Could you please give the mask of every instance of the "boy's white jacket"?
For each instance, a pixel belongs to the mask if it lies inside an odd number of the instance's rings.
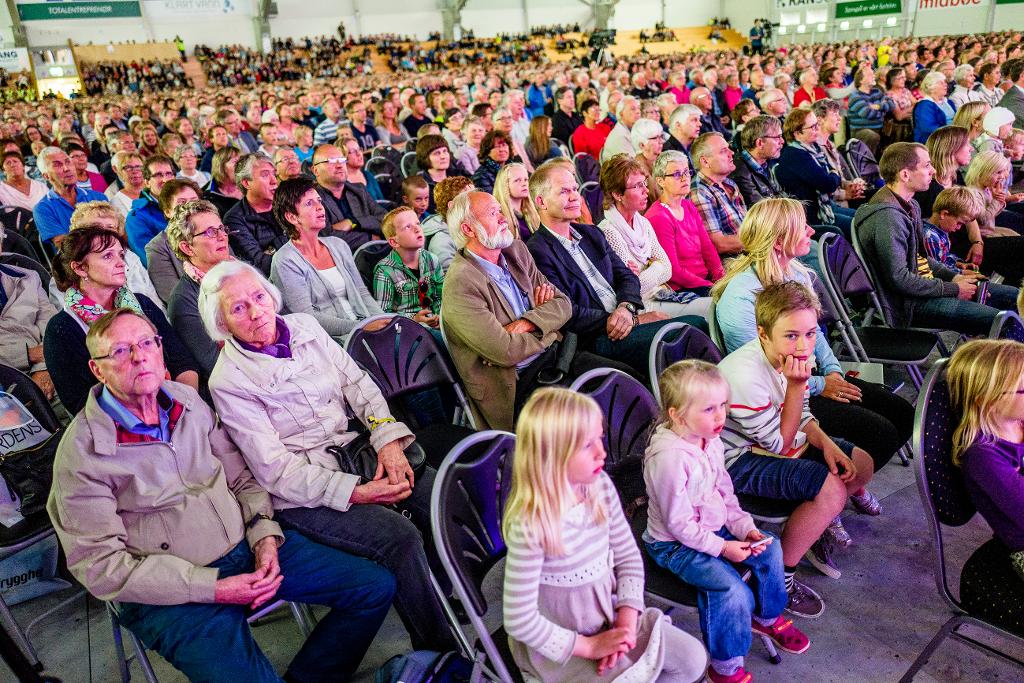
[[[720,556],[725,540],[716,534],[724,525],[737,539],[743,539],[756,527],[751,516],[742,510],[734,493],[731,479],[725,467],[723,445],[719,437],[707,442],[704,449],[688,442],[663,425],[657,428],[645,453],[644,477],[649,498],[649,516],[646,536],[655,541],[675,541],[695,550],[714,556]]]

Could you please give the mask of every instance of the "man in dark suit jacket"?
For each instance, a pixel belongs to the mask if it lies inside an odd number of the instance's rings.
[[[1016,58],[1008,61],[1003,65],[1003,74],[1013,82],[999,103],[999,106],[1009,109],[1015,116],[1015,127],[1024,129],[1024,58]]]
[[[669,320],[667,315],[658,311],[642,312],[643,305],[638,278],[613,251],[600,231],[595,226],[574,222],[580,218],[581,199],[575,177],[570,168],[563,164],[547,162],[530,177],[530,198],[536,203],[542,224],[527,244],[539,270],[560,290],[565,293],[572,304],[572,315],[565,328],[579,335],[580,343],[599,355],[618,360],[630,366],[641,378],[647,375],[650,343],[657,332]],[[685,316],[678,319],[707,330],[705,319]]]
[[[774,197],[783,193],[770,172],[770,163],[779,157],[783,145],[782,126],[776,117],[762,114],[747,122],[739,135],[741,151],[734,159],[735,169],[729,176],[737,185],[747,206],[751,206],[765,197]]]
[[[278,183],[271,159],[259,154],[249,154],[240,158],[236,166],[236,180],[245,193],[244,197],[224,215],[223,222],[228,229],[230,246],[235,255],[260,269],[268,277],[273,253],[287,242],[288,238],[273,216],[272,205]]]

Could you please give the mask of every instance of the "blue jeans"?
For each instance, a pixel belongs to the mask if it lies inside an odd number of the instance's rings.
[[[988,293],[987,304],[992,307],[1001,310],[1006,310],[1017,311],[1017,298],[1019,291],[1018,287],[1005,284],[988,283]]]
[[[942,297],[940,298],[919,299],[916,303],[911,322],[912,326],[956,331],[970,335],[987,335],[998,312],[996,308],[973,301],[966,301],[953,297]]]
[[[316,543],[293,531],[285,531],[285,543],[277,550],[283,579],[275,599],[329,606],[331,610],[317,625],[289,666],[287,676],[298,681],[348,680],[356,670],[389,610],[395,590],[395,579],[384,569],[373,562]],[[281,680],[254,640],[246,622],[247,608],[243,605],[189,603],[180,605],[151,605],[124,602],[120,608],[121,623],[192,681],[277,682]],[[244,539],[234,549],[208,566],[219,570],[219,579],[255,571],[254,556]]]
[[[745,656],[749,651],[752,639],[751,620],[754,613],[759,619],[773,620],[781,615],[788,602],[785,584],[781,544],[776,537],[759,556],[749,556],[742,564],[751,568],[753,575],[750,586],[743,582],[739,574],[729,561],[692,549],[677,542],[659,542],[645,543],[647,551],[659,565],[673,572],[686,583],[698,588],[698,609],[702,634],[713,661],[722,661]],[[727,540],[737,540],[724,527],[716,534]]]
[[[852,224],[853,218],[855,214],[855,210],[836,205],[833,201],[832,206],[834,217],[833,223],[842,233],[848,241],[851,239]]]
[[[698,328],[707,335],[708,329],[706,318],[692,316],[680,316],[668,320],[647,323],[636,326],[624,339],[612,341],[603,330],[591,343],[591,350],[598,355],[625,363],[633,369],[639,377],[647,378],[649,369],[649,355],[651,343],[658,332],[663,326],[672,322],[683,322]],[[591,335],[581,335],[581,342],[584,337]]]

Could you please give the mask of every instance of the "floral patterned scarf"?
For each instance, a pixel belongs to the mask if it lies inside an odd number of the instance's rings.
[[[65,307],[88,327],[109,311],[102,306],[95,302],[76,288],[70,287],[65,293]],[[113,304],[113,308],[128,308],[144,316],[140,303],[126,285],[119,288],[115,294]]]

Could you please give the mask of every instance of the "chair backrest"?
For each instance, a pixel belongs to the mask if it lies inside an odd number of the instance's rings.
[[[1007,339],[1019,342],[1024,342],[1024,324],[1018,314],[1012,311],[1001,311],[996,315],[989,333],[989,339]]]
[[[489,572],[505,555],[507,549],[500,529],[511,484],[515,436],[507,432],[491,430],[476,433],[462,440],[451,450],[439,469],[431,495],[431,522],[433,539],[440,561],[482,644],[501,681],[513,681],[497,646],[483,620],[488,611],[488,605],[482,586]]]
[[[874,293],[874,286],[867,270],[859,255],[848,241],[840,235],[830,233],[822,236],[819,243],[821,247],[824,258],[821,262],[823,271],[831,278],[832,283],[838,292],[844,297],[860,295],[869,295]]]
[[[659,406],[651,392],[641,383],[623,372],[609,368],[590,370],[577,378],[571,385],[571,389],[588,395],[598,403],[604,416],[604,437],[606,453],[605,470],[614,482],[625,507],[641,499],[646,495],[642,472],[642,461],[650,436],[659,414]]]
[[[10,366],[0,364],[0,390],[9,393],[19,400],[39,422],[44,428],[53,433],[61,428],[60,422],[46,397],[29,376]]]
[[[21,207],[11,206],[0,207],[0,221],[6,231],[17,233],[23,237],[30,238],[35,231],[35,227],[33,213],[27,209]]]
[[[400,158],[400,171],[403,177],[408,177],[417,173],[419,171],[415,152],[407,152]]]
[[[581,183],[596,182],[599,180],[600,170],[600,164],[594,157],[586,153],[581,152],[574,155],[573,159],[577,174]]]
[[[962,526],[974,517],[976,510],[967,492],[961,470],[951,462],[952,436],[962,416],[952,405],[945,377],[946,359],[939,359],[933,366],[927,376],[919,394],[914,423],[913,448],[916,458],[917,484],[927,518],[931,524],[935,544],[936,558],[935,577],[940,592],[947,601],[958,608],[958,603],[948,586],[942,526]]]
[[[458,383],[442,351],[427,328],[407,318],[395,314],[388,325],[374,332],[366,331],[366,323],[377,318],[368,319],[350,335],[345,349],[377,382],[386,400],[390,401],[410,393],[438,386],[450,386]]]
[[[659,405],[661,400],[658,382],[661,372],[675,362],[686,359],[695,359],[717,364],[723,357],[721,350],[712,340],[699,329],[685,323],[677,322],[667,324],[662,327],[651,342],[649,356],[649,374],[653,395]]]
[[[604,216],[603,199],[603,191],[597,181],[588,181],[581,184],[579,191],[591,212],[592,219],[594,224],[598,224],[602,221]]]
[[[403,156],[403,152],[393,147],[386,145],[375,147],[371,155],[371,159],[382,158],[387,159],[392,165],[396,174],[400,172],[401,160]],[[366,165],[369,166],[369,160]]]
[[[844,150],[846,158],[851,168],[871,187],[877,186],[881,179],[878,163],[874,154],[866,143],[858,138],[848,137]],[[849,120],[844,116],[844,120]]]
[[[354,261],[364,283],[372,294],[373,290],[373,274],[375,266],[388,255],[392,248],[386,240],[373,240],[359,246],[353,254]]]
[[[12,265],[25,270],[35,271],[39,276],[44,293],[48,291],[51,278],[51,274],[49,270],[34,259],[25,255],[14,253],[0,253],[0,264]]]
[[[827,327],[837,322],[840,318],[840,314],[836,307],[835,303],[826,288],[820,277],[816,274],[812,274],[812,288],[819,300],[821,309],[821,314],[819,318],[819,323]]]
[[[707,318],[710,338],[719,349],[725,354],[727,351],[723,334],[717,320],[716,305],[712,298],[706,318]]]

